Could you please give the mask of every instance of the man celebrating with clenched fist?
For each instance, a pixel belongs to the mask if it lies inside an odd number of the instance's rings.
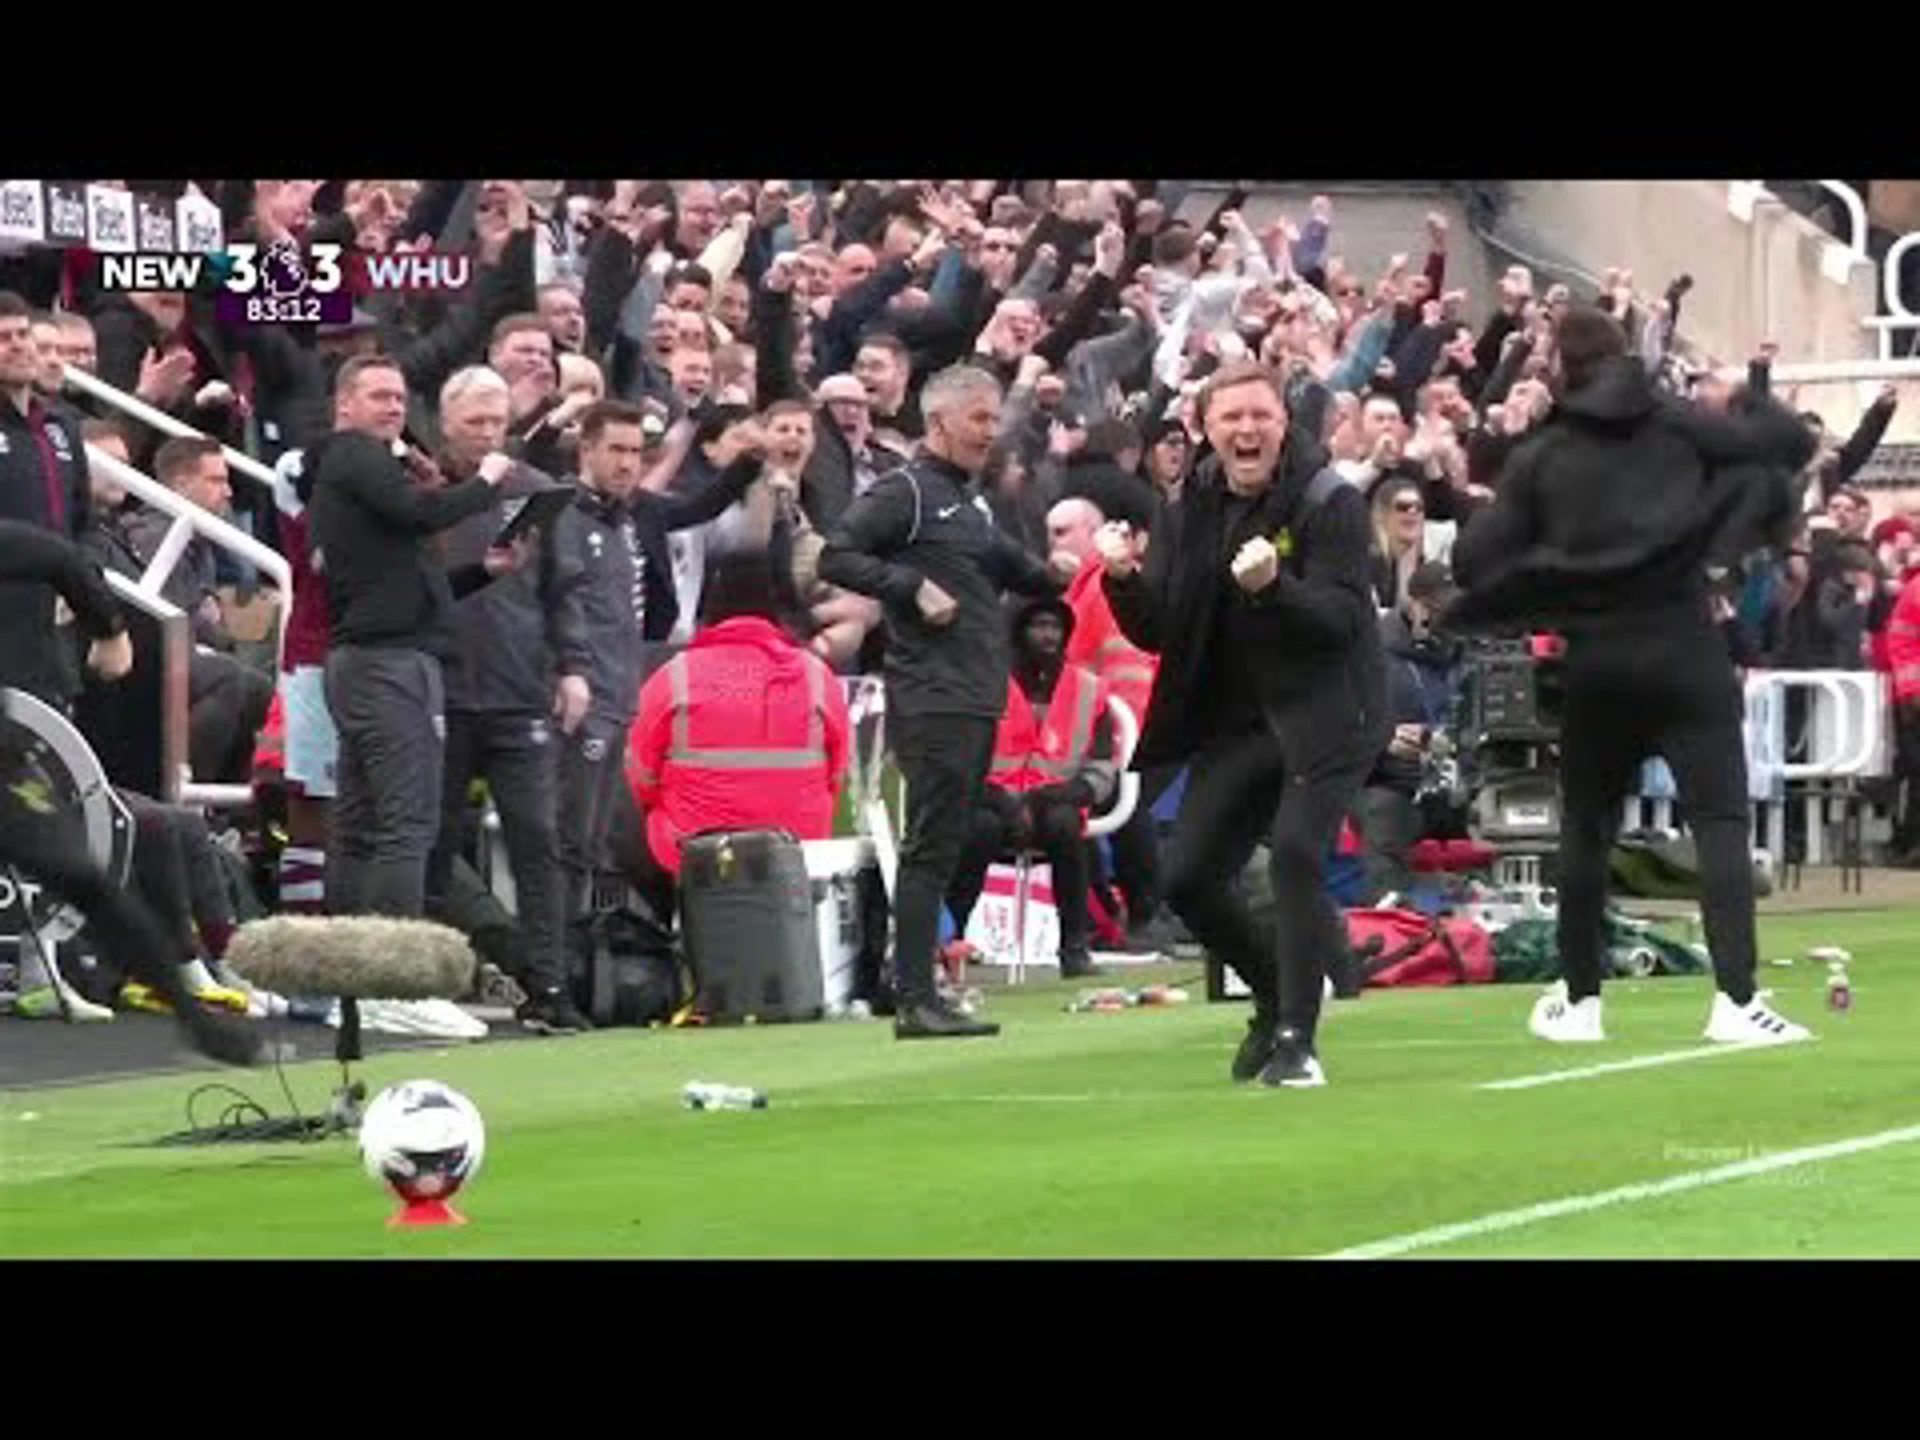
[[[1254,996],[1255,1014],[1231,1069],[1235,1079],[1296,1088],[1325,1084],[1314,1041],[1324,978],[1346,946],[1345,929],[1324,887],[1323,866],[1341,822],[1389,737],[1383,658],[1369,582],[1368,506],[1359,492],[1331,469],[1325,449],[1306,431],[1290,431],[1278,377],[1259,363],[1222,365],[1203,394],[1203,421],[1213,454],[1184,486],[1179,504],[1162,506],[1144,553],[1123,524],[1106,525],[1096,538],[1114,616],[1132,642],[1161,656],[1158,675],[1135,764],[1140,769],[1191,760],[1189,786],[1177,823],[1165,896],[1196,936],[1239,974]],[[1256,920],[1232,884],[1262,839],[1270,848],[1277,934]]]

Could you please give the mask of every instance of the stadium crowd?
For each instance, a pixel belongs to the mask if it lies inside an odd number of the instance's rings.
[[[1053,862],[1066,975],[1091,975],[1096,926],[1113,946],[1161,950],[1179,938],[1153,809],[1182,768],[1147,756],[1137,814],[1101,851],[1079,838],[1083,817],[1112,799],[1118,766],[1108,696],[1147,718],[1157,662],[1125,582],[1198,476],[1234,464],[1207,412],[1216,395],[1266,375],[1291,457],[1327,462],[1366,502],[1366,601],[1381,628],[1387,726],[1349,805],[1374,900],[1408,889],[1412,843],[1461,831],[1425,783],[1458,703],[1463,646],[1442,628],[1453,542],[1496,497],[1506,461],[1553,412],[1555,332],[1576,298],[1514,266],[1482,297],[1450,283],[1448,224],[1437,213],[1376,276],[1346,262],[1330,198],[1255,233],[1236,194],[1195,224],[1178,219],[1187,186],[1131,181],[350,181],[140,182],[160,192],[191,184],[222,207],[229,240],[471,252],[475,279],[461,294],[361,295],[349,324],[229,325],[201,294],[105,295],[58,250],[0,258],[0,515],[69,534],[108,568],[137,579],[170,526],[87,463],[85,445],[113,453],[285,553],[295,574],[282,671],[233,639],[224,600],[259,578],[198,541],[175,568],[166,595],[193,617],[191,756],[200,779],[248,780],[259,748],[285,797],[273,903],[278,909],[434,915],[473,930],[474,782],[485,780],[514,881],[518,926],[496,957],[516,982],[522,1023],[553,1034],[588,1028],[568,987],[568,951],[612,869],[670,915],[681,840],[705,827],[759,824],[825,837],[848,763],[849,721],[837,676],[908,673],[909,794],[965,784],[938,757],[977,743],[990,797],[975,810],[956,788],[952,832],[906,846],[930,878],[902,948],[924,949],[940,903],[962,928],[994,858],[1029,847]],[[1732,654],[1744,666],[1886,669],[1898,699],[1900,853],[1920,858],[1920,518],[1881,520],[1854,482],[1892,419],[1890,386],[1850,437],[1819,433],[1800,515],[1781,544],[1714,556],[1714,604]],[[218,968],[233,921],[202,818],[142,800],[141,883],[206,991],[235,986]],[[1709,410],[1740,409],[1770,386],[1765,352],[1739,388],[1676,358],[1687,276],[1648,296],[1617,271],[1595,297],[1658,386]],[[80,691],[80,649],[49,596],[0,594],[5,679],[60,705]],[[905,544],[939,544],[950,500],[987,523],[951,546],[1025,599],[976,611],[965,565],[936,579],[886,560]],[[66,368],[89,372],[213,437],[171,439],[64,383]],[[559,482],[572,493],[542,526],[503,538],[504,514]],[[275,468],[273,490],[229,475],[222,444]],[[954,661],[930,636],[947,628],[994,664]],[[773,753],[759,768],[717,757]]]

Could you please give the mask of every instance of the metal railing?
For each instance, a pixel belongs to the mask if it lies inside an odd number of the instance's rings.
[[[68,365],[63,368],[64,384],[94,398],[155,429],[175,438],[211,438],[188,424],[109,384],[91,373]],[[222,451],[230,470],[272,490],[275,482],[272,469],[242,452],[223,444]]]
[[[190,542],[198,536],[244,559],[272,580],[280,595],[275,614],[275,674],[282,663],[292,588],[291,568],[285,558],[253,537],[99,448],[87,445],[88,462],[92,469],[146,504],[173,517],[173,522],[135,586],[141,594],[158,599]],[[181,804],[229,808],[247,806],[253,799],[250,785],[202,784],[189,776],[180,788]]]
[[[1900,290],[1901,265],[1907,253],[1920,243],[1920,232],[1896,240],[1878,265],[1881,313],[1862,317],[1862,325],[1878,332],[1880,361],[1894,364],[1894,331],[1920,328],[1920,315],[1908,309]],[[1812,182],[1839,201],[1849,220],[1850,238],[1830,244],[1822,256],[1822,271],[1839,284],[1847,282],[1854,263],[1874,264],[1868,246],[1870,230],[1867,207],[1858,192],[1844,181],[1819,180]],[[1757,198],[1774,198],[1760,181],[1733,181],[1729,193],[1729,210],[1737,217],[1751,222]]]

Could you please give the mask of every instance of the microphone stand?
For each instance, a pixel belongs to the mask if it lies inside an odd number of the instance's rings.
[[[334,1055],[341,1067],[341,1084],[334,1092],[329,1107],[327,1121],[329,1130],[339,1133],[350,1133],[357,1130],[362,1118],[367,1093],[365,1082],[352,1079],[351,1064],[363,1059],[361,1021],[357,997],[348,995],[339,997],[340,1021]]]

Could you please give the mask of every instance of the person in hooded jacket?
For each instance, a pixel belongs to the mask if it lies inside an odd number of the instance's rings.
[[[1559,876],[1558,946],[1565,978],[1540,998],[1529,1021],[1533,1033],[1554,1042],[1601,1040],[1601,950],[1609,855],[1626,794],[1650,752],[1668,759],[1700,857],[1705,927],[1718,983],[1705,1038],[1730,1044],[1810,1039],[1756,994],[1753,872],[1741,691],[1713,609],[1707,570],[1714,553],[1737,553],[1728,518],[1755,513],[1750,488],[1801,468],[1813,450],[1813,437],[1795,416],[1767,400],[1723,416],[1657,394],[1616,321],[1596,310],[1576,306],[1557,323],[1553,415],[1510,457],[1493,504],[1466,524],[1451,553],[1455,577],[1465,591],[1444,622],[1454,630],[1522,625],[1559,631],[1566,639],[1560,764],[1563,798]]]
[[[1362,494],[1332,470],[1319,438],[1289,424],[1280,378],[1260,363],[1234,362],[1216,370],[1203,394],[1202,415],[1213,453],[1185,484],[1178,504],[1161,505],[1142,564],[1126,526],[1110,521],[1097,536],[1112,611],[1129,640],[1161,658],[1134,768],[1145,770],[1191,758],[1188,787],[1172,842],[1164,895],[1197,938],[1237,972],[1253,993],[1255,1013],[1232,1066],[1233,1078],[1298,1089],[1326,1083],[1313,1043],[1327,975],[1347,954],[1345,931],[1324,885],[1323,865],[1355,797],[1388,739],[1385,681],[1378,625],[1370,591],[1368,514]],[[1269,846],[1278,931],[1272,934],[1258,922],[1233,884],[1262,840]]]
[[[1106,804],[1118,790],[1108,690],[1090,668],[1065,661],[1075,613],[1063,599],[1039,598],[1019,604],[1010,614],[1011,664],[1005,711],[997,728],[985,802],[979,806],[947,895],[949,912],[962,932],[983,889],[989,866],[1009,850],[1037,850],[1047,859],[1060,926],[1059,963],[1064,979],[1099,975],[1090,954],[1089,863],[1083,832],[1087,812]]]
[[[828,665],[779,625],[775,563],[766,551],[734,551],[713,561],[703,590],[703,624],[686,649],[653,673],[640,692],[638,717],[629,734],[625,774],[644,829],[616,823],[614,849],[624,871],[662,920],[671,915],[684,839],[717,830],[783,830],[804,841],[831,837],[837,793],[849,765],[852,735],[844,691]],[[764,767],[746,757],[764,757]]]

